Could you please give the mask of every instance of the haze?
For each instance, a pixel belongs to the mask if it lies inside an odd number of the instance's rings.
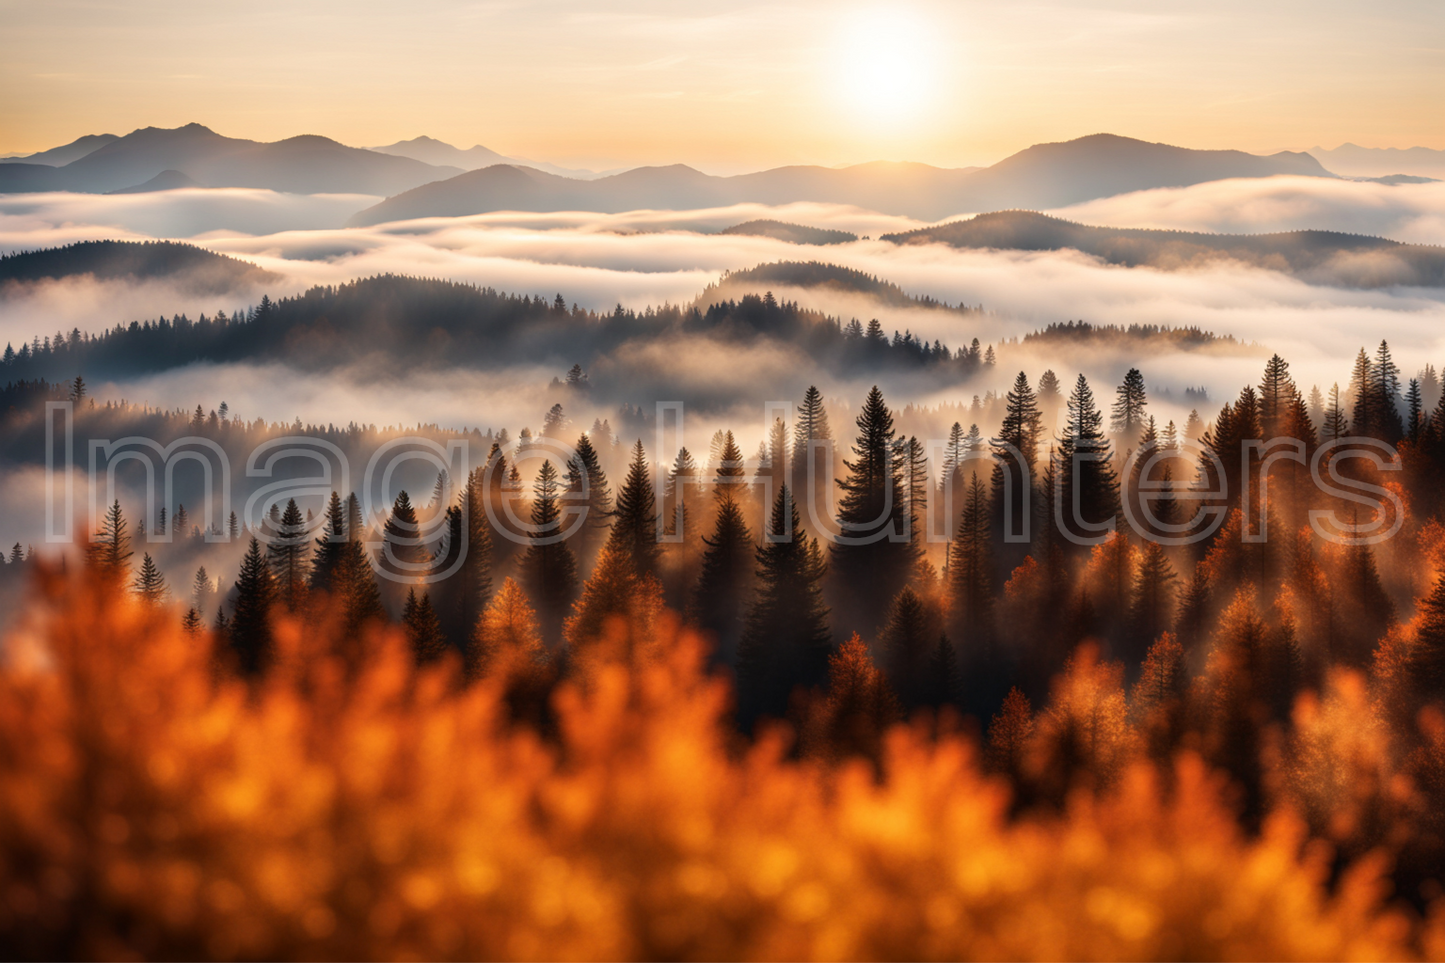
[[[477,142],[508,154],[596,168],[681,161],[724,173],[787,163],[839,164],[886,158],[955,166],[989,163],[1032,143],[1108,130],[1189,147],[1230,147],[1260,152],[1353,142],[1369,147],[1445,146],[1439,108],[1445,88],[1445,10],[1432,0],[1385,0],[1371,4],[1282,0],[1162,4],[1146,2],[835,4],[625,4],[432,2],[422,5],[253,2],[242,7],[155,0],[121,3],[60,2],[37,4],[6,0],[0,4],[0,153],[39,151],[87,134],[202,121],[233,136],[273,140],[308,131],[363,146],[427,134],[467,147]]]

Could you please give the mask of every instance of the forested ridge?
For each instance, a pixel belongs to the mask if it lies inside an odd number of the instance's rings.
[[[467,832],[481,805],[534,797],[541,808],[492,812],[534,856],[485,849],[529,888],[539,859],[567,838],[556,818],[603,819],[645,884],[621,887],[610,857],[579,887],[639,906],[670,899],[681,929],[601,931],[576,919],[576,946],[634,956],[772,955],[812,925],[777,909],[806,892],[839,911],[846,886],[811,875],[822,851],[887,853],[928,874],[940,914],[927,925],[838,933],[853,954],[924,956],[929,933],[952,955],[1079,955],[1105,938],[1086,920],[1107,921],[1117,955],[1434,955],[1445,918],[1417,922],[1437,903],[1445,851],[1445,537],[1438,479],[1445,470],[1445,402],[1433,367],[1405,380],[1384,344],[1359,354],[1346,388],[1303,391],[1278,355],[1208,422],[1157,423],[1139,370],[1103,396],[1085,379],[1020,373],[998,403],[996,432],[955,424],[939,464],[876,387],[842,423],[815,388],[771,428],[753,459],[724,428],[704,451],[655,452],[601,420],[577,433],[559,402],[520,450],[498,432],[486,462],[461,480],[439,477],[429,497],[400,492],[383,518],[364,519],[354,493],[333,491],[324,504],[275,503],[254,534],[230,527],[240,564],[223,573],[168,567],[200,533],[172,512],[137,526],[133,509],[111,504],[79,570],[64,576],[15,547],[4,577],[36,579],[62,615],[40,624],[62,669],[49,689],[7,669],[7,703],[44,706],[41,717],[0,714],[0,738],[20,770],[72,797],[23,734],[85,690],[132,739],[74,732],[138,788],[113,790],[100,861],[213,844],[211,824],[185,822],[173,837],[119,832],[175,805],[132,744],[181,760],[186,779],[229,768],[175,742],[213,700],[261,699],[215,731],[249,739],[269,711],[308,721],[268,743],[304,755],[344,808],[372,783],[349,763],[347,723],[406,727],[472,718],[440,757],[423,752],[395,790],[393,814],[424,809],[404,786],[457,789],[451,809],[406,831],[419,847],[363,856],[382,824],[316,842],[315,858],[338,875],[315,883],[316,930],[291,930],[292,909],[238,911],[278,891],[259,868],[227,861],[240,903],[204,903],[168,919],[163,932],[197,941],[197,954],[346,946],[342,921],[392,904],[378,891],[345,898],[350,860],[383,889],[430,865],[434,833]],[[160,937],[125,921],[155,913],[148,891],[115,880],[165,879],[164,859],[87,884],[87,904],[41,884],[75,860],[24,831],[38,816],[0,796],[17,834],[0,834],[11,878],[33,895],[0,921],[11,934],[26,906],[48,907],[56,926],[24,929],[29,953],[70,945],[66,922],[85,905],[105,937],[143,948]],[[501,915],[493,930],[462,925],[454,938],[482,956],[493,931],[556,942],[566,916],[502,910],[498,888],[446,870],[424,892]],[[779,890],[728,860],[747,828],[793,838]],[[860,834],[841,805],[885,807],[919,832],[918,845]],[[962,881],[929,861],[993,846],[1011,878]],[[1319,451],[1351,482],[1386,485],[1374,509],[1314,481],[1306,467]],[[252,834],[254,813],[287,810],[300,825],[315,825],[290,796],[257,810],[216,795],[218,823]],[[782,786],[813,786],[827,803],[768,805],[735,823],[726,808]],[[1086,942],[1019,927],[1010,907],[1038,896]],[[1332,512],[1336,525],[1400,522],[1397,535],[1375,543],[1321,536],[1309,513]],[[587,505],[585,524],[563,540],[505,528],[502,504],[546,533],[571,505]],[[881,906],[917,905],[914,886],[859,869]],[[419,923],[383,936],[435,956],[441,938]],[[445,919],[431,896],[397,903],[396,920]],[[1305,462],[1264,460],[1252,442],[1290,438]],[[432,763],[489,773],[489,792],[465,790]],[[716,850],[688,832],[700,806],[729,841]],[[191,428],[203,434],[263,430],[196,411]],[[663,761],[676,751],[707,773],[680,789]],[[1361,438],[1395,447],[1380,465],[1346,454]],[[157,706],[113,685],[112,676],[175,695]],[[955,732],[955,713],[980,720],[981,751]],[[567,460],[526,454],[551,437],[573,445]],[[778,817],[800,804],[818,824],[804,834]],[[747,927],[708,928],[721,900]],[[378,744],[368,751],[398,775],[407,766]],[[596,808],[559,809],[563,785]],[[104,669],[128,650],[141,661],[126,674]],[[679,834],[643,846],[644,825]],[[78,418],[103,417],[110,403],[82,407]],[[1128,905],[1099,904],[1101,885]],[[1200,923],[1230,904],[1229,922]],[[1026,542],[1005,538],[1031,520]],[[725,746],[753,746],[737,763]]]

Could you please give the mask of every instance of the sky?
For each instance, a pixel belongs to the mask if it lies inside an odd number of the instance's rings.
[[[312,132],[364,147],[427,134],[464,147],[478,142],[506,154],[596,169],[678,161],[721,174],[791,163],[845,164],[877,159],[916,160],[947,167],[990,163],[1031,144],[1105,131],[1197,148],[1236,148],[1258,152],[1353,143],[1371,147],[1445,146],[1445,5],[1436,0],[1059,0],[1048,2],[851,3],[834,0],[759,3],[418,0],[413,3],[168,0],[0,0],[0,153],[47,149],[87,134],[201,122],[224,134],[269,141]]]

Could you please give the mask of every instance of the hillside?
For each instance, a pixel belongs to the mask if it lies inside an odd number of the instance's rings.
[[[1237,151],[1197,151],[1109,135],[1093,135],[1064,143],[1035,145],[987,168],[942,169],[923,164],[878,162],[842,168],[795,166],[730,177],[711,176],[682,165],[640,168],[586,182],[513,165],[496,165],[412,189],[358,213],[351,223],[365,225],[422,217],[459,216],[505,210],[542,212],[576,210],[610,213],[641,209],[693,209],[749,202],[775,205],[804,201],[845,204],[933,221],[966,212],[1014,207],[1049,208],[1142,189],[1188,185],[1218,179],[1280,175],[1333,176],[1309,155],[1285,152],[1262,157]]]
[[[194,292],[219,294],[279,281],[279,277],[248,262],[182,243],[162,241],[152,242],[133,242],[104,240],[82,242],[62,247],[13,254],[0,257],[0,294],[6,285],[87,275],[100,279],[169,280]]]
[[[1404,244],[1388,239],[1322,231],[1303,231],[1254,235],[1239,235],[1087,226],[1028,211],[1002,211],[908,232],[885,235],[880,238],[898,244],[944,244],[958,248],[1036,251],[1074,249],[1117,265],[1171,270],[1201,266],[1212,262],[1233,261],[1292,274],[1310,281],[1360,287],[1399,285],[1445,286],[1445,248]]]
[[[858,235],[849,232],[819,228],[768,219],[760,219],[729,226],[718,233],[725,235],[763,236],[793,244],[812,245],[829,245],[857,241]]]
[[[290,193],[351,193],[387,195],[460,173],[460,168],[432,166],[413,159],[350,147],[324,137],[305,135],[269,143],[226,137],[195,123],[174,129],[144,128],[113,140],[59,167],[35,163],[34,157],[0,166],[0,192],[63,191],[105,193],[143,184],[165,171],[177,171],[203,186],[261,188]]]
[[[717,283],[707,287],[698,299],[698,304],[709,304],[751,293],[760,293],[782,287],[860,294],[866,295],[886,306],[908,308],[936,308],[974,314],[981,308],[965,305],[948,305],[931,297],[910,295],[897,285],[864,272],[834,264],[816,261],[802,262],[782,261],[725,273]]]

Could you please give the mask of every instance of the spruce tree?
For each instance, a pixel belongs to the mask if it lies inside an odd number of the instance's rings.
[[[880,637],[881,648],[884,655],[886,673],[906,708],[929,702],[928,671],[938,629],[924,602],[911,586],[905,585],[893,602],[887,623]]]
[[[838,509],[840,536],[831,547],[834,607],[844,627],[873,629],[885,618],[889,603],[912,573],[913,547],[906,539],[906,499],[895,454],[893,417],[876,385],[868,395],[857,419],[858,434],[853,447],[855,460],[843,462],[849,476],[837,482],[842,491]]]
[[[1093,395],[1084,375],[1080,373],[1067,404],[1068,422],[1059,446],[1060,476],[1059,481],[1065,522],[1072,530],[1078,522],[1091,527],[1075,535],[1096,539],[1100,533],[1096,527],[1115,517],[1119,509],[1117,480],[1112,463],[1111,446],[1102,431],[1103,416],[1095,404]]]
[[[422,544],[417,513],[406,491],[402,489],[395,499],[391,513],[383,527],[383,562],[388,568],[404,578],[416,578],[424,573],[429,556],[426,546]]]
[[[191,602],[194,609],[199,613],[204,613],[209,607],[210,602],[215,593],[215,588],[204,566],[200,566],[197,570],[193,579],[191,591]]]
[[[168,591],[165,579],[149,553],[144,553],[142,564],[133,584],[133,589],[144,603],[154,606],[159,605],[164,601]]]
[[[1145,539],[1143,543],[1132,592],[1131,621],[1134,644],[1128,658],[1135,660],[1141,658],[1146,650],[1172,623],[1173,584],[1176,579],[1176,574],[1162,546],[1154,541]]]
[[[201,614],[193,607],[189,607],[183,619],[183,630],[189,635],[194,636],[199,634],[201,630]]]
[[[446,653],[447,643],[440,622],[435,612],[428,593],[424,592],[419,600],[413,587],[408,594],[402,620],[417,665],[424,665],[438,660]]]
[[[562,538],[562,518],[559,500],[560,487],[556,467],[548,460],[543,462],[534,486],[534,499],[530,518],[534,532],[520,564],[524,586],[529,596],[535,600],[540,610],[545,636],[553,641],[559,638],[563,619],[577,592],[576,558],[566,540]]]
[[[699,627],[713,634],[717,640],[716,656],[723,662],[733,663],[744,623],[744,618],[753,583],[753,540],[737,497],[739,486],[720,482],[712,488],[715,510],[713,534],[705,537],[701,571],[692,606],[693,619]],[[722,471],[734,471],[730,464],[740,460],[741,455],[729,431],[719,455],[723,463]]]
[[[821,519],[826,516],[826,502],[823,497],[830,491],[834,475],[830,446],[815,447],[815,442],[831,442],[833,437],[822,395],[817,386],[809,386],[797,411],[797,416],[794,424],[791,472],[791,488],[799,504],[805,528],[812,531],[814,518]]]
[[[1138,368],[1130,368],[1116,392],[1116,399],[1112,411],[1111,429],[1128,445],[1132,447],[1137,443],[1139,431],[1143,428],[1144,409],[1147,405],[1147,397],[1144,379]]]
[[[1042,434],[1042,415],[1035,395],[1024,372],[1020,370],[1011,389],[1005,396],[1005,411],[998,437],[992,441],[994,464],[991,477],[992,528],[997,552],[1005,570],[1011,570],[1021,563],[1028,542],[1003,542],[1008,533],[1022,535],[1028,530],[1024,523],[1029,517],[1039,441]]]
[[[460,507],[461,521],[466,530],[466,555],[458,574],[461,580],[460,593],[460,617],[462,625],[472,626],[488,605],[492,594],[493,548],[493,530],[485,508],[485,484],[481,468],[469,473],[462,495]]]
[[[634,447],[632,460],[626,477],[617,495],[616,507],[612,514],[614,521],[607,545],[614,546],[630,560],[636,574],[656,577],[662,549],[657,538],[658,515],[655,496],[645,450],[639,438]]]
[[[337,492],[333,490],[330,494],[322,536],[317,539],[310,571],[310,586],[314,591],[329,592],[333,590],[335,574],[340,563],[348,540],[347,529],[346,507]]]
[[[950,617],[950,635],[958,641],[965,655],[964,662],[972,676],[976,669],[990,665],[993,660],[994,614],[992,541],[990,535],[990,512],[987,494],[982,481],[977,474],[973,474],[964,498],[956,533],[949,547],[947,587]]]
[[[596,553],[607,537],[612,510],[612,496],[606,473],[602,468],[597,451],[588,435],[582,434],[575,445],[575,455],[569,460],[567,472],[569,498],[576,507],[585,507],[586,517],[581,527],[571,540],[579,562],[584,568],[592,563]]]
[[[739,705],[742,719],[749,724],[761,714],[781,717],[786,710],[788,697],[795,686],[811,686],[823,680],[832,639],[820,586],[826,569],[817,541],[802,532],[796,507],[785,487],[774,500],[771,530],[788,533],[784,540],[766,541],[756,549],[758,590],[747,618],[738,653]]]
[[[277,592],[272,570],[268,565],[258,540],[252,536],[237,579],[234,612],[229,628],[229,640],[243,672],[254,675],[262,671],[270,661],[272,653],[272,639],[270,621],[271,610],[277,599]]]
[[[129,560],[132,555],[128,527],[117,499],[104,516],[101,527],[87,546],[87,557],[94,569],[108,582],[114,585],[122,585],[129,568]]]
[[[1445,573],[1437,578],[1431,593],[1418,602],[1415,639],[1408,656],[1408,675],[1423,700],[1430,702],[1445,702]]]
[[[301,510],[294,499],[289,499],[279,524],[267,547],[267,558],[275,579],[279,602],[290,612],[297,612],[304,600],[307,581],[307,550],[308,534]]]

